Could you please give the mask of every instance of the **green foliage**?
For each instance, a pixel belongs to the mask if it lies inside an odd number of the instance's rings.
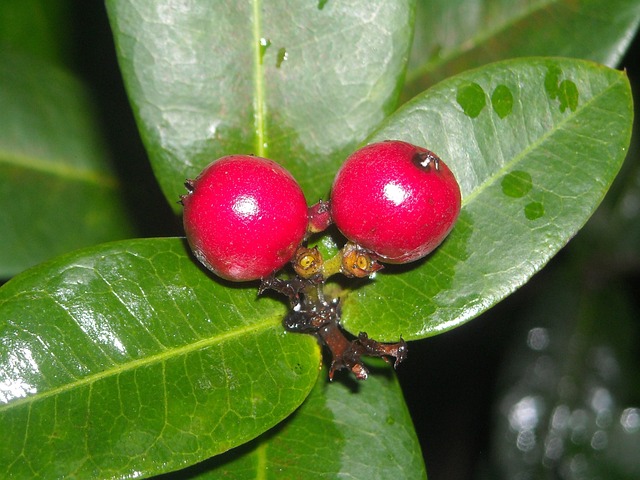
[[[602,199],[624,160],[630,140],[632,111],[631,92],[625,74],[586,62],[566,59],[528,59],[506,61],[458,75],[438,84],[406,104],[384,122],[369,140],[396,138],[428,146],[444,158],[461,183],[463,206],[460,218],[450,237],[422,264],[398,269],[388,268],[371,284],[357,290],[345,302],[344,323],[352,332],[365,331],[374,337],[390,340],[401,335],[406,339],[417,339],[453,328],[476,316],[521,286],[573,237]],[[549,75],[560,71],[554,85],[572,84],[576,94],[570,99],[549,87]],[[607,142],[602,141],[602,132],[607,132]]]
[[[71,28],[71,8],[69,0],[44,1],[40,0],[4,0],[0,4],[0,43],[3,49],[14,50],[29,54],[42,59],[48,59],[53,62],[70,62]]]
[[[37,59],[15,53],[0,53],[0,201],[4,207],[0,210],[0,225],[4,247],[0,251],[0,277],[6,278],[55,255],[80,247],[110,240],[131,236],[133,232],[124,205],[120,183],[109,163],[105,147],[97,129],[94,110],[85,87],[65,71]]]
[[[526,0],[424,0],[418,2],[415,38],[404,91],[406,98],[415,95],[434,83],[462,71],[502,59],[537,55],[571,57],[587,59],[613,67],[617,65],[637,30],[640,19],[640,8],[636,0],[624,0],[577,2],[570,0],[544,1],[533,2]]]
[[[27,271],[4,286],[1,307],[3,347],[1,363],[7,368],[6,377],[21,379],[4,395],[1,413],[6,420],[2,457],[8,476],[25,477],[32,471],[36,476],[135,476],[137,472],[156,473],[197,462],[252,439],[288,416],[303,401],[317,378],[319,351],[312,337],[285,334],[280,325],[284,310],[280,303],[267,299],[256,303],[254,290],[233,288],[213,282],[186,254],[184,242],[178,239],[151,239],[105,244],[67,255]],[[23,461],[10,462],[26,451],[33,452]],[[34,324],[33,320],[47,311],[47,318]],[[54,422],[45,421],[52,414]]]
[[[266,472],[266,478],[338,478],[342,476],[361,478],[426,478],[421,455],[413,430],[407,427],[411,422],[397,382],[391,370],[377,363],[372,375],[368,380],[357,385],[338,382],[331,383],[319,382],[299,410],[277,428],[246,445],[242,456],[232,451],[196,468],[198,479],[230,478],[253,479]]]
[[[363,331],[380,340],[418,340],[456,327],[483,313],[530,280],[583,227],[610,188],[629,149],[634,108],[626,73],[614,70],[640,22],[640,1],[628,0],[581,2],[428,1],[384,1],[242,2],[107,0],[106,5],[124,82],[157,182],[177,214],[183,179],[193,177],[213,159],[234,152],[267,156],[285,165],[300,182],[310,203],[327,196],[335,172],[346,155],[365,142],[394,138],[426,146],[444,159],[459,179],[463,194],[462,216],[447,241],[427,259],[414,265],[387,268],[372,280],[333,284],[343,302],[343,324],[352,333]],[[0,24],[23,28],[0,29],[0,235],[0,277],[10,280],[0,288],[0,474],[9,478],[134,478],[174,471],[195,478],[426,478],[419,442],[393,369],[376,364],[368,381],[357,384],[346,375],[329,385],[315,338],[285,332],[281,325],[286,305],[274,297],[257,295],[256,285],[231,285],[204,272],[179,238],[135,239],[121,186],[136,183],[111,165],[88,88],[60,63],[70,64],[67,1],[34,0],[2,4]],[[507,454],[522,451],[501,418],[509,446],[496,442],[496,470],[519,473],[530,457]],[[583,245],[582,259],[633,227],[617,209],[617,231],[604,227],[591,235],[595,245]],[[533,392],[551,405],[582,409],[588,397],[558,398],[546,390]],[[616,456],[593,471],[635,473],[638,465]],[[620,335],[605,339],[611,344],[628,334],[629,305],[620,299]],[[512,379],[527,371],[527,353],[516,353],[513,363]],[[322,250],[332,250],[344,240],[335,232],[320,240]],[[638,188],[621,192],[618,205],[632,205]],[[637,259],[637,242],[627,241],[625,252]],[[540,386],[524,384],[518,393],[525,397]],[[586,447],[559,459],[571,463],[570,455],[592,455]],[[591,346],[600,333],[582,330]],[[589,311],[607,311],[595,297]],[[584,379],[589,373],[577,366],[571,374]],[[569,309],[574,296],[556,303]],[[621,394],[617,416],[629,399]]]
[[[321,10],[315,2],[281,2],[263,6],[258,2],[194,2],[189,9],[172,8],[170,2],[108,0],[107,4],[125,83],[158,180],[171,204],[185,191],[175,178],[194,177],[212,160],[228,154],[249,153],[271,158],[285,165],[301,184],[309,200],[327,196],[334,173],[342,161],[395,107],[412,39],[413,3],[409,0],[372,4],[367,0],[327,3]]]

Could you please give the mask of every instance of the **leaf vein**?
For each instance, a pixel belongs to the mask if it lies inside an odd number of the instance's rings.
[[[115,189],[119,188],[119,183],[117,179],[109,173],[93,170],[83,169],[70,165],[65,161],[53,159],[49,160],[38,159],[22,155],[18,155],[4,151],[0,151],[0,164],[43,173],[67,180],[72,181],[77,181],[89,184],[93,184],[102,188]]]
[[[33,404],[37,401],[54,396],[85,386],[91,386],[101,380],[153,364],[165,362],[173,358],[215,345],[219,345],[224,343],[249,334],[261,332],[274,328],[275,324],[270,318],[266,318],[262,321],[226,332],[178,347],[173,348],[142,358],[132,360],[122,365],[116,365],[111,368],[80,378],[75,381],[29,396],[15,400],[0,406],[0,413],[25,403]]]
[[[262,61],[261,42],[262,35],[261,14],[261,9],[262,5],[260,0],[253,0],[253,39],[252,37],[254,54],[253,56],[254,64],[253,68],[254,72],[254,126],[256,135],[255,144],[255,148],[257,156],[267,157],[266,128],[266,104],[265,93],[264,70]]]
[[[563,130],[563,126],[567,124],[577,117],[585,110],[590,107],[602,97],[618,85],[621,81],[620,79],[612,83],[582,104],[573,112],[562,119],[551,128],[544,133],[510,160],[488,177],[466,196],[462,200],[462,207],[472,202],[478,196],[493,184],[507,172],[516,165],[528,154],[538,148],[542,148],[548,139],[558,132]]]

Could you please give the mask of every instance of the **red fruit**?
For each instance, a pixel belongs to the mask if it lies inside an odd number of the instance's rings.
[[[407,263],[423,257],[436,248],[452,229],[461,208],[461,193],[456,179],[445,163],[429,150],[400,141],[388,141],[369,145],[353,153],[345,162],[335,177],[331,195],[331,211],[333,220],[338,228],[348,239],[378,255],[381,261],[392,263]]]
[[[307,225],[307,205],[301,188],[288,171],[273,161],[259,157],[244,155],[232,155],[218,159],[206,167],[195,180],[186,182],[189,193],[181,197],[184,206],[183,221],[187,239],[196,257],[208,268],[219,276],[232,281],[254,280],[265,277],[284,266],[294,255],[297,247],[305,236]]]

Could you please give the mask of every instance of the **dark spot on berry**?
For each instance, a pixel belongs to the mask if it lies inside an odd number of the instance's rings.
[[[440,158],[431,151],[425,151],[416,153],[413,158],[413,162],[418,166],[426,170],[433,168],[437,171],[440,169]]]

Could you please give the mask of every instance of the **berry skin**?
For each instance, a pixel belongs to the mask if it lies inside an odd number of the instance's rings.
[[[396,140],[370,144],[349,156],[335,177],[331,195],[331,212],[334,223],[347,239],[371,251],[385,263],[408,263],[423,257],[436,248],[444,239],[453,227],[461,208],[461,193],[456,179],[445,163],[429,150]]]
[[[233,281],[245,281],[263,278],[283,267],[294,255],[298,246],[305,236],[308,221],[306,200],[299,185],[289,172],[277,163],[267,159],[246,155],[230,155],[219,159],[208,165],[195,180],[186,182],[189,193],[180,197],[184,206],[183,221],[187,239],[196,257],[208,268],[220,277]]]

